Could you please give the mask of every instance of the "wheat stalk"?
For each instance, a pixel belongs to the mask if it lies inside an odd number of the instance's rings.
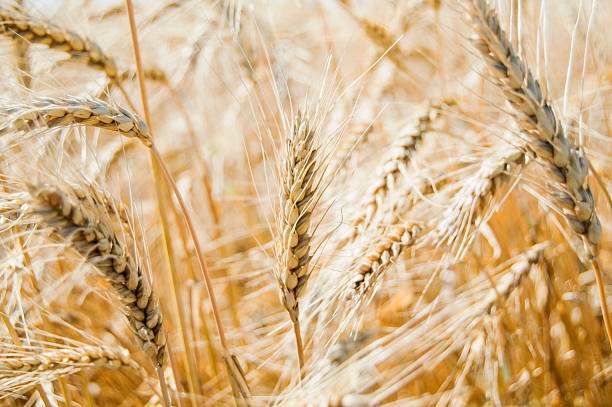
[[[125,305],[129,322],[145,353],[152,359],[156,366],[163,366],[164,360],[165,337],[162,327],[162,316],[151,288],[143,271],[127,252],[126,246],[120,242],[104,219],[58,188],[49,186],[38,186],[31,189],[31,213],[37,215],[42,226],[51,228],[53,234],[68,243],[70,247],[80,254],[104,275]]]
[[[152,139],[147,124],[138,116],[119,106],[112,106],[106,102],[92,97],[66,97],[62,98],[40,98],[28,104],[13,106],[7,109],[8,116],[5,120],[6,122],[0,129],[0,135],[12,131],[28,131],[38,127],[54,128],[59,127],[67,127],[75,125],[91,126],[116,131],[125,136],[137,138],[147,147],[152,146]]]

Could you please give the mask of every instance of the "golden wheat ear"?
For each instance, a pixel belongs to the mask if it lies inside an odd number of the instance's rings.
[[[495,12],[485,0],[470,0],[468,8],[469,14],[478,38],[475,42],[476,47],[490,67],[490,71],[515,113],[515,119],[526,136],[529,148],[535,152],[538,159],[548,167],[551,183],[554,187],[551,194],[561,209],[570,227],[582,237],[589,249],[592,264],[596,277],[604,322],[610,346],[612,346],[612,322],[610,318],[603,285],[603,278],[597,257],[598,248],[602,237],[602,227],[596,211],[594,198],[587,178],[589,167],[588,159],[579,146],[575,145],[569,138],[562,119],[545,96],[540,84],[534,77],[528,66],[517,54],[502,28]]]
[[[37,44],[42,44],[52,49],[67,53],[73,59],[82,61],[91,67],[103,71],[110,80],[118,80],[121,74],[116,61],[102,51],[101,47],[94,42],[71,31],[58,26],[58,25],[43,21],[25,13],[3,7],[0,7],[0,33],[18,40],[23,40]]]
[[[303,367],[303,352],[299,327],[299,297],[303,293],[312,270],[310,266],[311,256],[310,250],[311,234],[311,218],[318,196],[319,177],[321,173],[317,161],[318,156],[315,144],[315,132],[310,126],[308,118],[300,112],[294,122],[289,135],[286,140],[280,176],[280,194],[281,194],[278,238],[276,246],[277,264],[275,271],[279,286],[281,303],[288,312],[294,327],[298,349],[300,367]]]
[[[489,65],[490,70],[516,114],[516,120],[527,137],[529,146],[541,161],[547,164],[552,179],[563,192],[564,199],[559,200],[569,224],[576,233],[583,235],[590,245],[597,247],[601,240],[601,225],[595,209],[593,197],[587,180],[588,168],[588,159],[568,138],[562,120],[545,96],[539,83],[533,76],[529,68],[517,54],[501,27],[495,13],[484,0],[472,0],[470,12],[474,27],[479,36],[476,46]]]
[[[6,115],[0,128],[0,135],[12,132],[26,132],[38,128],[49,128],[68,127],[76,125],[96,127],[118,132],[127,137],[133,137],[139,140],[149,148],[152,144],[152,138],[147,124],[137,115],[121,107],[115,106],[101,100],[91,97],[66,97],[62,98],[40,98],[27,104],[14,105],[4,111]]]
[[[143,270],[132,257],[127,249],[128,245],[121,243],[106,221],[106,217],[100,215],[58,187],[41,185],[30,188],[29,212],[36,217],[40,228],[49,228],[53,236],[65,242],[89,263],[102,273],[118,295],[125,308],[129,323],[144,352],[151,358],[156,367],[164,366],[165,348],[165,339],[162,322],[162,315],[149,282]]]

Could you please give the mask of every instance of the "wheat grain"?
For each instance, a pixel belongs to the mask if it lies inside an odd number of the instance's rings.
[[[7,117],[4,124],[0,127],[0,135],[12,131],[28,131],[40,127],[52,128],[76,125],[91,126],[116,131],[127,137],[135,137],[148,147],[152,146],[152,138],[148,126],[140,117],[121,107],[111,105],[98,99],[90,97],[86,98],[80,97],[66,97],[62,98],[40,98],[28,104],[13,106],[6,109]]]
[[[102,272],[127,308],[128,320],[145,353],[152,359],[157,366],[163,366],[165,339],[162,327],[162,317],[155,298],[143,271],[135,262],[104,220],[64,192],[56,187],[40,186],[32,188],[32,206],[30,210],[33,214],[38,215],[42,225],[51,228],[54,235],[66,241],[70,246],[101,272]]]

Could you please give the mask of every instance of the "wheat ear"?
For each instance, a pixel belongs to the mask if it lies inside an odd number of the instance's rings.
[[[276,248],[278,261],[276,274],[280,290],[280,296],[281,302],[289,314],[295,330],[300,367],[303,367],[303,352],[299,328],[299,315],[298,298],[303,292],[311,272],[309,265],[311,259],[310,252],[310,243],[311,239],[310,222],[312,213],[316,200],[317,174],[317,151],[314,145],[315,132],[310,128],[308,119],[303,114],[298,114],[285,145],[284,156],[280,177],[281,181],[281,203],[279,223],[279,237]]]
[[[399,138],[393,145],[390,152],[377,170],[377,174],[360,206],[359,217],[352,222],[352,233],[339,242],[338,248],[342,248],[357,237],[360,231],[362,232],[367,228],[389,194],[394,188],[397,181],[403,171],[405,171],[423,137],[431,128],[431,122],[439,108],[433,102],[428,109],[419,114],[414,116],[409,124],[403,128]]]
[[[605,327],[609,342],[612,347],[612,323],[610,319],[603,284],[603,277],[597,258],[597,249],[601,240],[602,228],[596,212],[594,200],[587,178],[589,165],[587,157],[568,139],[561,120],[545,97],[539,82],[535,80],[527,65],[520,59],[501,27],[495,12],[491,9],[486,0],[471,0],[469,13],[479,37],[476,41],[476,46],[483,55],[505,96],[517,114],[517,121],[528,139],[530,146],[541,161],[548,164],[549,172],[559,191],[554,195],[563,211],[570,227],[577,233],[582,235],[590,250],[592,264],[596,276]]]
[[[490,159],[486,159],[473,177],[465,181],[465,186],[459,190],[452,199],[450,207],[445,211],[443,220],[437,228],[438,241],[452,244],[468,227],[476,225],[479,219],[483,214],[499,189],[510,180],[513,174],[517,174],[525,164],[525,153],[521,149],[510,147]]]
[[[96,43],[75,33],[48,22],[44,22],[24,13],[0,7],[0,34],[6,35],[28,41],[32,43],[43,44],[52,49],[68,53],[72,59],[83,61],[92,67],[103,71],[110,80],[119,80],[120,73],[115,60],[104,53]]]
[[[47,350],[35,349],[6,349],[0,356],[0,371],[3,371],[3,375],[11,376],[17,374],[48,371],[60,369],[68,369],[71,371],[88,367],[102,367],[112,369],[127,367],[138,369],[138,366],[129,358],[119,352],[115,352],[105,348],[90,346],[85,347]]]
[[[371,290],[382,273],[394,263],[395,263],[404,249],[409,246],[413,245],[417,237],[422,233],[422,227],[415,224],[409,225],[396,225],[391,227],[365,255],[358,260],[355,267],[352,267],[354,276],[351,280],[351,289],[362,295],[364,295]]]
[[[147,125],[140,117],[121,107],[111,105],[101,100],[90,97],[86,98],[78,97],[66,97],[62,98],[40,98],[27,105],[11,107],[8,111],[7,123],[0,128],[0,135],[12,131],[25,131],[38,127],[44,127],[51,128],[78,125],[91,126],[116,131],[125,136],[138,138],[146,147],[152,146],[152,139]]]
[[[32,187],[32,213],[39,216],[41,225],[51,228],[54,235],[66,241],[70,246],[103,274],[126,306],[129,323],[146,354],[151,358],[156,366],[164,366],[164,357],[165,339],[162,327],[162,316],[151,288],[142,269],[127,252],[126,246],[121,243],[106,223],[104,217],[97,217],[95,213],[56,187],[44,186],[40,187]]]
[[[419,145],[423,137],[430,129],[431,123],[432,109],[427,109],[426,111],[416,116],[409,125],[402,129],[399,139],[394,144],[390,153],[386,158],[385,161],[378,170],[376,179],[367,193],[367,197],[364,203],[365,213],[365,222],[366,226],[380,207],[384,199],[394,188],[398,178],[406,168],[410,162],[414,153]]]
[[[471,0],[472,6],[470,14],[476,30],[479,35],[476,45],[488,63],[507,99],[518,115],[517,121],[527,137],[531,147],[542,161],[548,164],[552,178],[563,192],[562,199],[558,200],[566,211],[566,217],[569,224],[576,233],[583,235],[593,247],[597,247],[601,239],[601,225],[595,210],[593,196],[586,180],[588,172],[588,159],[568,138],[561,120],[543,94],[542,88],[527,66],[518,56],[501,28],[496,15],[485,0]]]

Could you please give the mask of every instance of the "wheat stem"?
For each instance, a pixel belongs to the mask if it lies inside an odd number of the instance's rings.
[[[178,313],[182,339],[184,347],[191,403],[194,407],[198,404],[195,398],[197,380],[196,375],[196,368],[193,356],[192,348],[188,344],[184,313],[181,305],[178,299],[179,295],[177,283],[179,281],[176,269],[174,255],[172,248],[169,223],[167,218],[162,189],[162,181],[158,161],[152,152],[153,148],[150,155],[155,181],[155,186],[158,204],[158,211],[162,225],[165,247],[169,265],[169,273],[174,289],[174,298]],[[132,0],[126,0],[126,4],[132,42],[137,69],[137,73],[142,105],[146,122],[151,125],[150,115],[145,83],[145,77],[141,57],[134,12]],[[162,389],[165,403],[169,397],[164,383]],[[169,402],[165,406],[169,407]]]
[[[607,303],[607,297],[605,291],[605,284],[603,278],[603,274],[601,268],[600,268],[598,259],[595,257],[591,260],[591,264],[593,268],[596,280],[602,313],[605,328],[609,343],[612,348],[612,321],[610,320],[610,316],[609,309]]]
[[[292,321],[294,333],[298,358],[299,367],[301,374],[302,379],[304,375],[304,353],[300,325],[299,319],[294,320],[296,321]]]

